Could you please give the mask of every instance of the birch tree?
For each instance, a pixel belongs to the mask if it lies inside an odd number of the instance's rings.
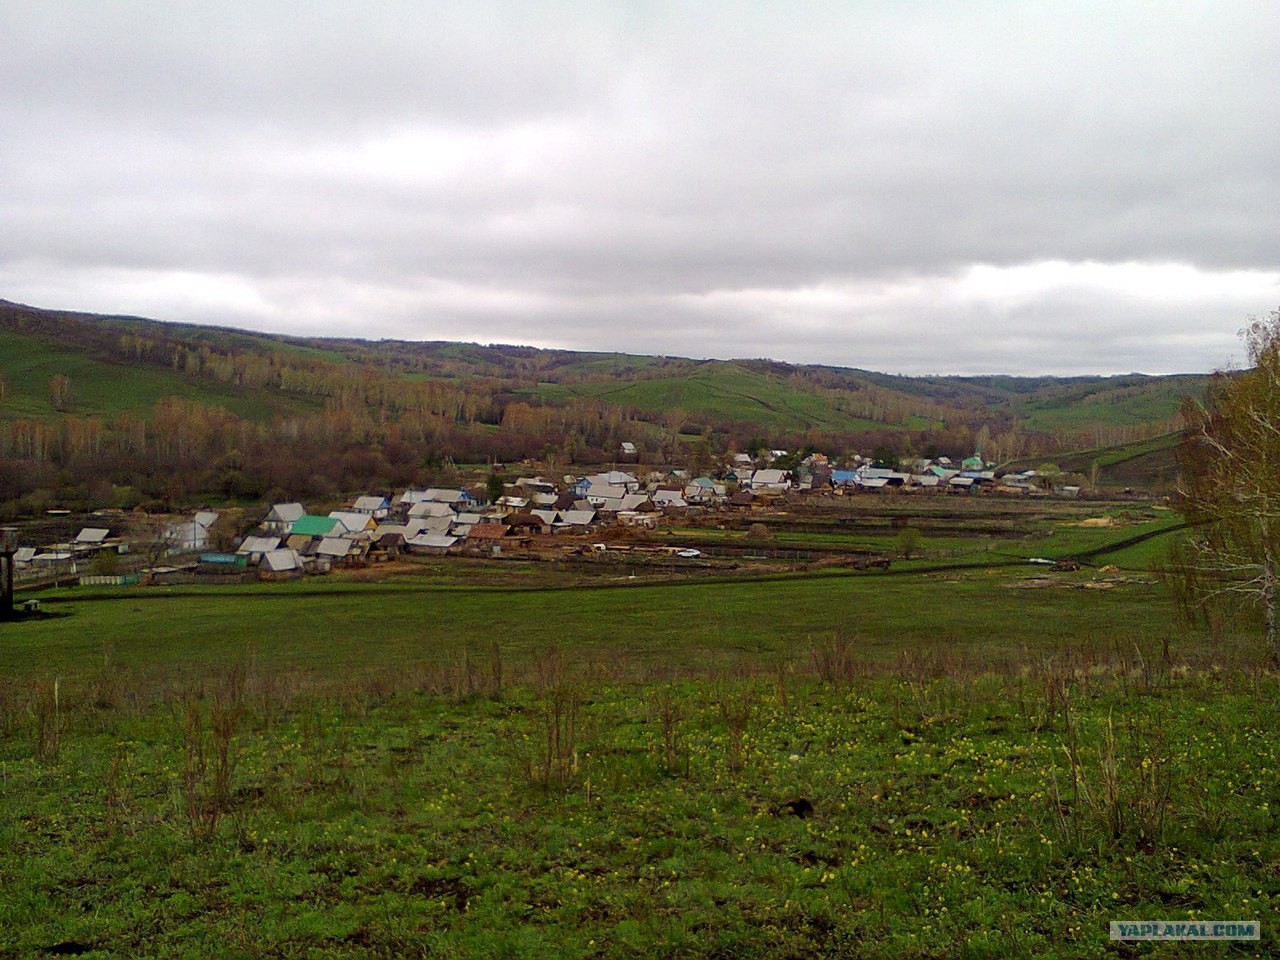
[[[1277,628],[1277,564],[1280,560],[1280,308],[1263,320],[1255,320],[1243,331],[1250,367],[1243,372],[1218,374],[1201,401],[1189,401],[1184,405],[1185,435],[1182,450],[1182,476],[1179,489],[1183,512],[1194,532],[1185,555],[1193,597],[1200,606],[1221,598],[1260,605],[1263,614],[1266,651],[1273,664],[1280,667],[1280,635]]]

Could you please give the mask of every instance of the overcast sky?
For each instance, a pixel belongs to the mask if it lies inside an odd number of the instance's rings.
[[[1207,372],[1241,356],[1238,328],[1280,305],[1280,8],[1275,2],[829,2],[430,2],[3,0],[0,20],[0,297],[47,307],[121,313],[296,334],[464,340],[703,357],[767,357],[907,373]]]

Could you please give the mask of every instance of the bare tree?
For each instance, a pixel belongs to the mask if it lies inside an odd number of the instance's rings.
[[[1182,449],[1181,508],[1196,532],[1183,556],[1183,574],[1193,602],[1201,607],[1217,599],[1236,600],[1260,604],[1263,613],[1266,650],[1272,662],[1280,667],[1280,634],[1277,627],[1276,594],[1277,562],[1280,558],[1280,308],[1263,320],[1254,319],[1243,332],[1251,368],[1242,372],[1218,374],[1202,400],[1184,403],[1185,433]]]

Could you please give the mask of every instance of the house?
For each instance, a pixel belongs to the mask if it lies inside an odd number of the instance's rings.
[[[634,476],[628,473],[621,471],[611,471],[603,475],[603,482],[612,485],[620,485],[626,487],[628,492],[634,492],[640,488],[640,481]]]
[[[411,525],[417,528],[410,531],[410,536],[420,533],[427,533],[448,534],[456,523],[456,517],[451,514],[447,516],[421,518],[410,521]]]
[[[690,483],[683,491],[684,500],[691,504],[705,505],[711,503],[716,499],[713,487],[705,487],[697,483]]]
[[[313,537],[340,536],[346,533],[351,532],[342,520],[334,516],[324,517],[312,515],[304,515],[292,523],[289,533],[291,537],[298,536]],[[367,517],[362,517],[362,520],[372,520]]]
[[[527,496],[531,493],[554,493],[556,489],[555,484],[541,477],[521,477],[515,481],[514,486],[518,488],[521,495]]]
[[[469,504],[472,499],[468,492],[458,489],[450,489],[428,488],[423,499],[430,501],[452,505]]]
[[[960,476],[953,476],[948,481],[948,492],[970,493],[977,489],[977,482],[974,477]]]
[[[422,501],[412,505],[407,513],[410,518],[437,517],[454,517],[454,511],[448,504],[432,501]]]
[[[754,493],[779,494],[787,492],[790,488],[790,482],[786,471],[777,469],[764,469],[754,471],[749,481],[749,487]]]
[[[37,554],[37,548],[33,547],[19,547],[13,556],[14,562],[19,566],[25,567],[32,564]]]
[[[622,441],[620,445],[620,454],[628,456],[633,456],[637,454],[637,448],[634,442],[627,441]]]
[[[505,521],[510,531],[517,534],[521,533],[540,534],[550,530],[550,524],[541,517],[531,513],[518,513],[508,516]]]
[[[388,523],[384,522],[379,524],[371,534],[371,538],[373,542],[377,542],[382,538],[387,536],[398,535],[404,537],[410,536],[408,524],[394,523]]]
[[[279,549],[281,539],[277,536],[249,536],[244,540],[236,551],[237,556],[246,557],[248,563],[256,565],[260,563],[265,553]]]
[[[328,517],[339,520],[344,526],[347,532],[353,534],[372,531],[377,525],[373,515],[364,513],[347,511],[332,511]]]
[[[283,535],[291,528],[293,523],[306,514],[303,504],[290,502],[274,504],[262,524],[267,531]]]
[[[643,493],[630,493],[621,498],[617,508],[618,510],[645,511],[651,508],[651,497]]]
[[[648,529],[656,529],[658,522],[658,513],[641,513],[634,511],[621,511],[616,516],[617,522],[623,526]]]
[[[905,485],[909,478],[908,474],[886,468],[864,467],[858,472],[858,484],[865,486],[872,481],[885,481],[875,486],[881,486],[899,487]]]
[[[378,519],[388,516],[390,505],[387,498],[370,495],[355,498],[352,512],[368,514]]]
[[[169,526],[164,533],[164,538],[171,552],[192,552],[206,550],[209,545],[209,528],[217,520],[218,514],[210,511],[196,513],[192,520]]]
[[[830,480],[832,487],[851,487],[856,485],[858,477],[857,471],[851,470],[841,470],[837,469],[832,471]]]
[[[600,483],[588,485],[583,494],[584,498],[598,508],[603,507],[607,501],[621,501],[629,492],[625,486]]]
[[[558,530],[567,530],[571,532],[584,532],[595,519],[595,512],[591,510],[585,510],[572,509],[558,511],[559,520],[554,528]]]
[[[535,509],[530,511],[533,516],[540,518],[548,529],[552,527],[558,522],[559,516],[558,512],[554,510]]]
[[[620,496],[638,491],[641,485],[639,480],[631,474],[620,471],[611,471],[606,473],[587,476],[577,481],[573,488],[573,492],[578,496],[585,496],[590,499],[590,489],[621,488],[621,492],[613,495]]]
[[[683,494],[686,501],[703,505],[713,503],[725,497],[727,492],[723,484],[717,483],[708,477],[702,476],[694,479],[683,487]]]
[[[397,558],[406,548],[406,539],[402,533],[390,531],[382,532],[381,526],[375,534],[375,539],[370,546],[369,559],[379,561]]]
[[[665,490],[660,489],[654,492],[651,499],[655,506],[662,508],[671,507],[685,507],[688,505],[681,492]]]
[[[559,495],[551,506],[555,509],[560,510],[574,509],[575,505],[579,498],[571,491],[567,491]]]

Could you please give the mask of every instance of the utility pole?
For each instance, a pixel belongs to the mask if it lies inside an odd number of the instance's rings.
[[[0,620],[12,619],[14,615],[13,607],[14,591],[14,556],[18,549],[18,528],[5,527],[0,529]]]

